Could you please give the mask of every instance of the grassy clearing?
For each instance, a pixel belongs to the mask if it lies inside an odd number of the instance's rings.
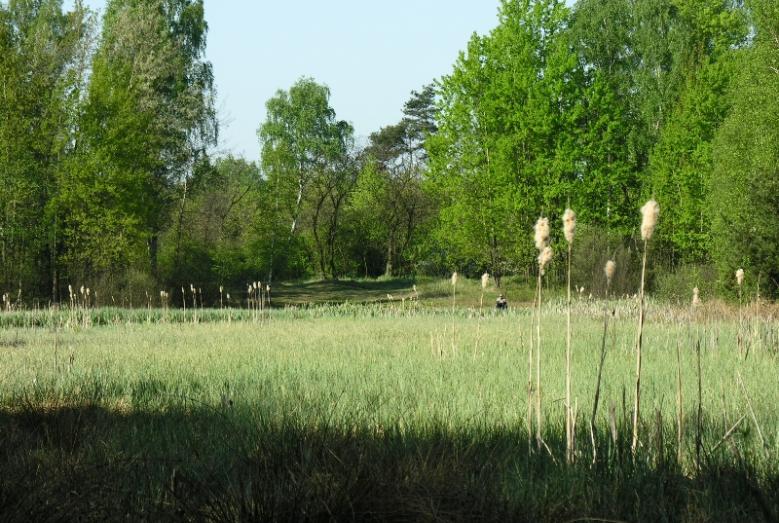
[[[573,391],[577,416],[575,465],[565,466],[564,393],[565,316],[560,303],[545,307],[543,358],[544,438],[551,452],[537,452],[527,436],[527,352],[532,329],[532,312],[522,309],[499,315],[490,310],[477,330],[476,312],[401,305],[341,306],[275,311],[263,317],[204,323],[121,323],[89,328],[12,328],[0,332],[0,511],[11,520],[196,519],[218,520],[295,519],[451,520],[477,518],[497,520],[556,521],[592,517],[620,520],[761,520],[779,514],[779,416],[774,403],[779,391],[776,347],[771,335],[752,337],[749,359],[738,359],[735,322],[704,315],[695,322],[679,322],[682,313],[650,304],[645,340],[642,441],[635,460],[629,451],[635,338],[634,303],[620,302],[608,348],[595,437],[598,456],[594,465],[588,425],[602,335],[601,304],[579,303],[573,318]],[[681,350],[683,427],[681,454],[676,443],[677,344]],[[702,400],[699,418],[696,345],[701,340]],[[729,438],[721,438],[741,419]]]

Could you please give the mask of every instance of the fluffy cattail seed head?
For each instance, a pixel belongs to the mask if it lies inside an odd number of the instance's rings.
[[[692,304],[695,307],[700,306],[701,302],[699,294],[699,289],[700,288],[696,287],[693,289],[693,293]]]
[[[642,239],[646,241],[650,240],[654,232],[659,216],[660,209],[658,203],[652,199],[647,202],[641,209],[642,219],[641,231]]]
[[[606,276],[609,285],[612,281],[616,271],[616,263],[612,260],[608,260],[604,268],[604,272]]]
[[[570,244],[573,242],[576,225],[576,213],[569,208],[565,210],[563,216],[564,234],[567,242]]]
[[[229,301],[231,299],[230,294],[231,293],[227,293],[226,296],[227,300]]]
[[[545,273],[546,266],[550,263],[553,257],[553,252],[550,246],[546,246],[540,253],[538,257],[538,262],[540,271],[542,275]]]
[[[451,277],[451,284],[452,286],[456,286],[458,278],[458,273],[454,271]]]
[[[490,277],[489,273],[485,272],[481,277],[481,285],[482,289],[486,289],[487,285],[488,287]]]
[[[550,228],[548,218],[542,218],[539,218],[534,228],[534,234],[535,246],[539,251],[543,251],[545,247],[549,245],[550,232]]]
[[[744,279],[745,274],[743,269],[739,268],[735,273],[738,286],[742,286]]]
[[[220,294],[223,293],[223,285],[222,287],[220,284],[219,289]]]

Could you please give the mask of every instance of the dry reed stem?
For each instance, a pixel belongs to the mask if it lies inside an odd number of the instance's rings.
[[[567,463],[571,464],[574,458],[573,451],[573,424],[571,406],[571,383],[572,379],[571,358],[571,310],[572,306],[571,291],[571,280],[572,246],[573,232],[571,231],[571,237],[568,244],[567,291],[566,338],[566,406],[566,459]],[[568,231],[566,228],[566,237],[568,237]],[[568,227],[568,221],[565,226]]]
[[[759,423],[755,414],[750,397],[746,389],[745,385],[741,376],[740,371],[737,371],[737,378],[740,386],[747,402],[747,405],[754,424],[759,436],[764,452],[766,449],[766,444],[764,436]]]
[[[542,411],[541,388],[540,384],[541,378],[540,362],[541,354],[541,312],[542,290],[542,272],[539,270],[537,281],[537,296],[536,319],[536,352],[535,356],[536,370],[536,382],[534,391],[536,403],[536,439],[539,451],[542,445]]]
[[[644,298],[647,257],[648,239],[645,239],[643,256],[639,300],[639,317],[636,358],[635,402],[634,405],[631,448],[634,455],[637,451],[639,442],[640,398],[641,373],[642,361],[642,347],[644,316]]]
[[[677,343],[676,351],[677,353],[677,458],[680,463],[682,462],[683,452],[682,444],[683,434],[683,406],[682,383],[681,351],[681,350],[679,341]]]

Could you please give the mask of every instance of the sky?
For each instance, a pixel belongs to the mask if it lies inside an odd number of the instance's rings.
[[[206,19],[209,25],[207,59],[213,63],[217,92],[221,134],[218,152],[259,160],[259,147],[256,132],[265,117],[265,102],[279,89],[287,89],[299,78],[307,76],[331,88],[331,104],[339,118],[353,123],[358,142],[383,126],[395,123],[400,119],[402,107],[412,91],[451,71],[460,50],[464,49],[473,32],[484,34],[497,25],[498,0],[403,0],[381,1],[358,0],[205,0]],[[85,0],[90,7],[102,10],[106,0]]]

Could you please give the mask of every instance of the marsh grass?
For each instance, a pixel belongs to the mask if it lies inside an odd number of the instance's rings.
[[[573,302],[571,349],[578,355],[572,390],[579,412],[590,412],[599,365],[604,306],[615,311],[608,326],[614,343],[603,366],[601,398],[611,408],[595,417],[593,434],[575,428],[576,453],[589,455],[597,448],[596,460],[580,459],[563,468],[566,453],[565,364],[567,300],[551,300],[541,310],[546,329],[543,377],[546,391],[544,440],[551,452],[527,453],[526,400],[517,382],[530,349],[516,340],[534,336],[531,310],[478,313],[477,309],[402,308],[400,304],[346,305],[273,310],[265,323],[256,323],[250,311],[234,310],[231,324],[220,309],[198,310],[200,321],[192,324],[190,310],[169,310],[170,318],[146,323],[146,310],[92,309],[88,313],[107,321],[67,325],[68,311],[37,314],[59,328],[21,327],[13,335],[20,343],[0,345],[0,510],[7,520],[103,519],[180,519],[220,521],[282,519],[388,520],[451,519],[550,521],[596,518],[629,521],[661,519],[739,521],[769,519],[779,513],[779,414],[775,409],[777,356],[766,344],[743,361],[733,343],[738,314],[722,318],[707,303],[693,316],[648,300],[643,400],[644,412],[638,453],[632,454],[631,415],[624,391],[631,389],[636,302]],[[430,333],[456,320],[460,346],[472,347],[479,336],[481,351],[437,354],[429,349]],[[674,398],[679,381],[685,390],[701,392]],[[677,412],[696,423],[677,427]]]

